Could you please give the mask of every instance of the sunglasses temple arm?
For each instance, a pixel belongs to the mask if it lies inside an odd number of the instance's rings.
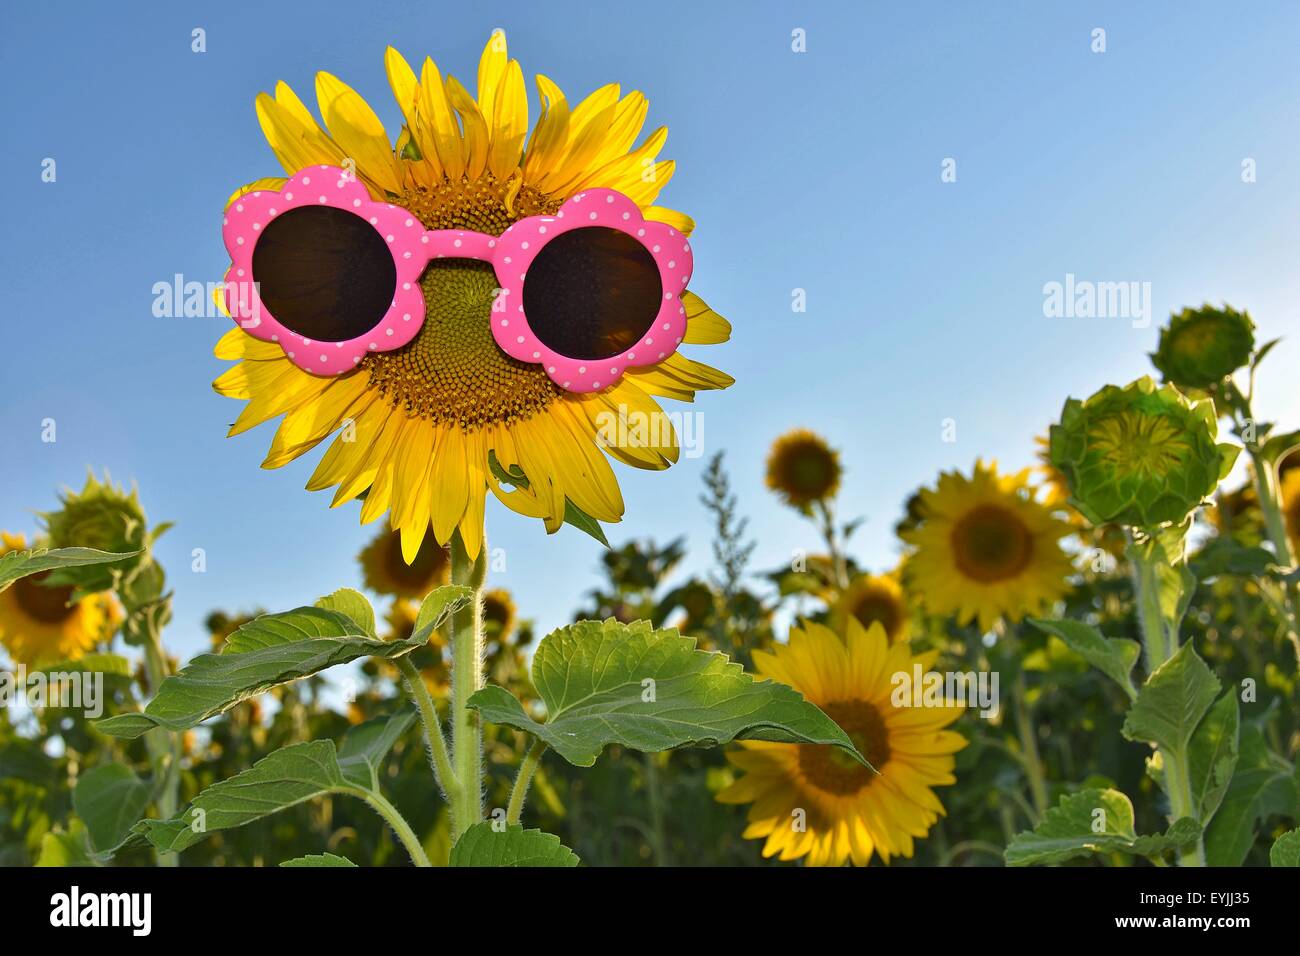
[[[429,230],[424,234],[428,241],[426,245],[429,260],[440,258],[451,258],[470,259],[491,262],[493,258],[493,248],[496,238],[485,234],[471,231],[449,230]]]

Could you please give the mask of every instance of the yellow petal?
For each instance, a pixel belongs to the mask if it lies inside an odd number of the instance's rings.
[[[463,148],[459,126],[449,104],[440,71],[432,59],[426,58],[421,73],[418,102],[420,126],[427,132],[432,141],[431,145],[447,177],[454,182],[459,181],[464,173]]]
[[[432,489],[432,520],[435,536],[440,544],[448,542],[466,509],[469,493],[466,440],[463,432],[457,428],[448,429],[439,445],[431,473]]]
[[[293,174],[313,164],[325,164],[340,165],[344,152],[322,135],[312,120],[309,128],[297,113],[263,92],[256,98],[256,110],[262,130],[275,155],[287,172]]]
[[[528,128],[528,110],[526,90],[522,72],[518,62],[510,60],[499,87],[495,93],[491,118],[491,146],[488,163],[490,170],[500,183],[506,181],[520,164]]]
[[[689,291],[682,295],[681,300],[687,312],[688,322],[683,344],[707,345],[724,343],[730,339],[731,325],[727,319],[712,311],[700,297]]]
[[[689,237],[695,228],[695,223],[689,216],[674,210],[659,206],[650,206],[642,210],[644,217],[649,220],[663,223],[672,227],[684,235]]]
[[[240,187],[233,192],[227,202],[225,208],[228,208],[237,199],[252,192],[263,190],[279,190],[287,180],[283,177],[265,177]]]
[[[316,75],[316,89],[319,108],[332,137],[354,162],[356,173],[381,190],[395,194],[401,191],[401,171],[393,154],[392,146],[379,118],[359,94],[332,74],[322,71]]]
[[[487,123],[474,99],[455,78],[448,76],[446,87],[449,101],[460,117],[463,127],[465,149],[463,154],[468,179],[475,180],[481,176],[487,163],[490,141]]]
[[[538,74],[536,80],[542,111],[535,129],[527,145],[527,154],[524,165],[524,178],[530,182],[539,182],[553,171],[556,165],[562,158],[567,142],[569,130],[569,110],[566,98],[558,86],[545,76]]]
[[[495,104],[498,91],[507,68],[508,58],[506,37],[504,31],[497,29],[492,32],[480,58],[477,75],[478,106],[482,115],[490,121],[495,117]]]

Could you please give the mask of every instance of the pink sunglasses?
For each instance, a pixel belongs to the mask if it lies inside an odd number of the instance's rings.
[[[617,382],[627,368],[657,364],[674,352],[683,340],[687,320],[682,300],[694,263],[687,237],[665,224],[644,219],[635,201],[610,189],[588,189],[569,198],[554,216],[533,216],[515,223],[499,237],[469,231],[425,229],[415,215],[393,204],[372,201],[365,186],[343,168],[324,165],[299,171],[279,191],[256,190],[233,201],[223,221],[223,238],[232,260],[224,285],[229,315],[255,338],[279,344],[293,364],[315,375],[337,375],[352,370],[368,352],[392,351],[412,341],[424,320],[425,306],[419,278],[432,259],[473,259],[491,263],[499,286],[492,308],[491,331],[498,346],[515,360],[542,365],[553,382],[572,393],[593,392]]]

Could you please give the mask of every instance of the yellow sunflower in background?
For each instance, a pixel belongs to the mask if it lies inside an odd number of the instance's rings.
[[[449,550],[430,538],[423,541],[414,558],[409,563],[403,554],[400,534],[384,529],[359,554],[365,588],[377,593],[418,600],[422,599],[436,588],[449,583],[451,564]]]
[[[488,637],[502,641],[509,637],[515,625],[517,610],[509,591],[498,588],[486,590],[483,594],[483,617]]]
[[[907,639],[910,626],[910,611],[901,584],[896,575],[860,575],[853,579],[836,601],[832,610],[832,619],[841,631],[847,630],[847,623],[851,618],[867,629],[874,623],[880,624],[891,644]]]
[[[104,593],[89,595],[74,603],[69,603],[73,593],[72,586],[46,587],[41,582],[49,576],[49,571],[21,578],[0,593],[0,642],[14,663],[35,666],[79,658],[110,636],[122,620],[121,610],[111,594]],[[24,536],[0,532],[0,555],[27,549]]]
[[[974,619],[987,631],[1001,616],[1014,621],[1029,613],[1039,613],[1067,592],[1072,565],[1058,540],[1072,531],[1071,526],[1033,498],[1028,483],[1028,468],[1014,475],[999,476],[996,465],[977,462],[970,479],[956,472],[940,474],[937,488],[921,490],[921,523],[900,536],[916,550],[908,559],[909,581],[934,614],[954,614],[962,625]]]
[[[438,543],[447,543],[458,528],[471,559],[481,551],[485,497],[488,491],[519,514],[543,520],[549,533],[558,530],[570,505],[603,522],[620,521],[625,505],[606,455],[638,468],[664,469],[678,459],[678,441],[655,398],[693,401],[696,391],[728,387],[732,377],[677,353],[655,366],[629,369],[616,385],[594,394],[567,393],[553,384],[540,366],[515,361],[496,347],[489,325],[496,280],[490,264],[450,259],[427,269],[421,281],[427,305],[422,329],[407,346],[366,356],[354,373],[333,378],[312,376],[293,365],[278,347],[233,328],[216,344],[217,357],[239,362],[213,383],[218,393],[248,401],[230,434],[284,415],[262,467],[277,468],[307,452],[341,429],[307,483],[308,490],[336,487],[332,507],[364,495],[361,522],[372,522],[387,511],[407,561],[414,559],[430,527]],[[257,98],[257,115],[273,152],[291,175],[312,163],[346,166],[349,159],[373,196],[413,211],[428,229],[461,229],[499,235],[516,220],[555,212],[574,192],[597,187],[616,189],[638,203],[647,219],[665,222],[689,236],[694,224],[683,214],[654,204],[675,166],[658,158],[667,135],[661,126],[636,145],[649,105],[644,95],[609,84],[575,104],[546,76],[535,77],[542,111],[529,136],[529,108],[523,73],[499,30],[489,39],[478,66],[476,96],[426,57],[418,75],[396,49],[386,51],[387,76],[406,123],[392,144],[375,112],[356,92],[330,73],[317,74],[316,92],[324,127],[285,83]],[[688,315],[686,346],[726,342],[731,325],[691,292],[681,296]],[[285,180],[275,177],[244,186],[230,200],[254,189],[279,187]],[[610,421],[657,424],[650,428],[601,428]],[[626,444],[616,443],[610,432],[635,436]]]
[[[778,438],[771,447],[766,466],[766,485],[788,504],[803,511],[814,504],[834,497],[838,491],[842,472],[838,453],[819,435],[807,429],[793,429]]]
[[[1292,467],[1281,473],[1280,496],[1287,534],[1293,551],[1300,555],[1300,468]]]
[[[1038,486],[1042,491],[1042,500],[1045,505],[1054,509],[1067,509],[1070,495],[1068,480],[1064,474],[1051,463],[1050,454],[1050,438],[1046,435],[1035,436],[1036,454],[1039,461],[1036,470],[1040,481]],[[1068,509],[1071,516],[1078,515],[1072,509]]]
[[[906,643],[891,644],[879,624],[867,629],[850,619],[843,639],[827,627],[810,623],[791,631],[788,644],[753,653],[757,674],[793,686],[843,728],[879,773],[861,766],[831,747],[747,741],[726,755],[744,774],[716,796],[722,803],[751,803],[744,838],[764,839],[763,856],[792,860],[806,857],[810,865],[868,865],[874,852],[886,863],[894,856],[912,857],[915,840],[924,836],[945,810],[932,788],[955,783],[953,755],[968,743],[959,733],[945,729],[961,715],[961,706],[900,707],[893,704],[895,673],[913,674],[917,663],[925,673],[938,655],[935,651],[913,657]]]

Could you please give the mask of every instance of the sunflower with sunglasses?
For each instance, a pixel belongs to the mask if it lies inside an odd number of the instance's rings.
[[[679,458],[676,438],[656,399],[693,401],[696,391],[728,387],[732,377],[679,353],[679,347],[726,342],[731,326],[687,288],[694,267],[688,216],[654,204],[675,166],[658,158],[667,132],[660,127],[634,148],[649,106],[643,94],[608,84],[573,106],[549,78],[536,76],[541,113],[529,136],[525,79],[499,31],[490,38],[479,63],[476,96],[426,58],[419,75],[395,49],[387,50],[388,78],[405,121],[394,144],[365,100],[337,78],[321,72],[315,85],[324,127],[285,83],[257,98],[257,117],[288,178],[261,179],[235,191],[223,217],[223,238],[232,259],[221,299],[236,325],[216,346],[217,357],[239,362],[213,383],[218,393],[247,401],[231,435],[283,415],[263,467],[280,467],[335,436],[308,482],[309,490],[335,488],[332,507],[363,496],[363,524],[387,514],[409,562],[430,532],[441,545],[458,532],[471,560],[481,551],[486,493],[554,532],[575,511],[605,523],[621,520],[624,503],[607,456],[636,467],[663,470]]]

